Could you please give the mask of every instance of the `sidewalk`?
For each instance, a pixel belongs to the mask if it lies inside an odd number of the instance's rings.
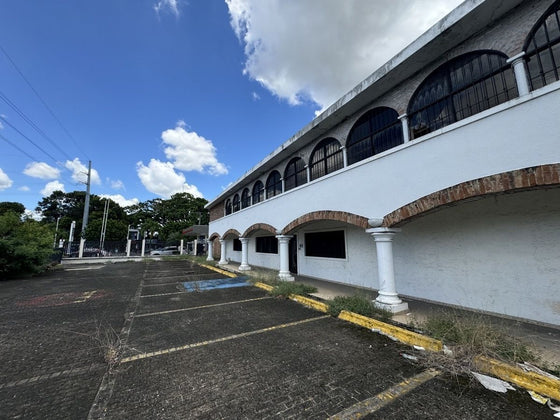
[[[421,323],[431,316],[446,311],[452,310],[458,313],[473,314],[481,317],[485,320],[506,330],[511,336],[516,337],[534,348],[543,361],[554,367],[560,365],[560,328],[555,328],[514,319],[505,318],[431,302],[400,296],[409,306],[409,312],[394,315],[392,319],[402,324]],[[357,294],[369,297],[373,300],[378,295],[375,290],[297,275],[295,281],[317,288],[317,292],[311,295],[323,300],[329,300],[337,296],[352,296]],[[258,267],[252,271],[275,276],[276,271]],[[240,272],[237,264],[231,263],[220,267],[231,271]]]

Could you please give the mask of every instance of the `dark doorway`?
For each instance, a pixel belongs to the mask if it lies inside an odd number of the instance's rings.
[[[297,235],[295,235],[290,239],[289,246],[289,271],[294,274],[297,274],[297,241]]]

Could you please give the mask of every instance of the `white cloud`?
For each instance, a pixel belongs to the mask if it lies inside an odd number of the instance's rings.
[[[165,11],[169,12],[178,17],[180,13],[179,11],[179,7],[178,0],[159,0],[153,5],[154,9],[158,15],[159,17],[160,12]]]
[[[75,158],[75,159],[71,161],[67,160],[64,166],[69,170],[73,172],[71,176],[73,181],[79,183],[87,183],[87,178],[88,168],[80,162],[79,158]],[[101,180],[97,171],[92,168],[91,173],[91,183],[97,185],[101,185]]]
[[[0,168],[0,191],[2,191],[11,187],[13,183],[13,182],[5,172]]]
[[[190,171],[207,172],[213,175],[220,175],[229,173],[226,167],[223,163],[218,162],[216,155],[216,149],[211,141],[206,139],[195,132],[186,131],[184,121],[179,121],[176,128],[165,130],[161,136],[164,144],[168,146],[164,150],[166,157],[171,160],[175,168],[186,171]]]
[[[24,216],[28,218],[30,218],[37,221],[40,221],[42,218],[43,217],[42,212],[33,210],[25,209],[24,212]]]
[[[32,177],[46,180],[50,180],[59,178],[60,174],[60,170],[56,168],[51,166],[44,162],[32,162],[27,164],[23,172],[26,175]]]
[[[30,188],[29,187],[24,185],[24,186],[19,187],[18,189],[19,191],[23,191],[25,192],[30,191]]]
[[[121,180],[112,180],[108,178],[106,180],[110,185],[112,189],[119,190],[123,190],[125,189],[124,184]]]
[[[225,0],[229,9],[232,28],[245,47],[246,59],[244,73],[258,82],[274,94],[294,105],[310,99],[323,108],[327,107],[391,58],[461,2],[461,0],[354,0],[267,0]]]
[[[190,193],[196,197],[202,197],[202,195],[196,186],[187,184],[184,175],[175,171],[174,165],[170,162],[162,162],[156,159],[151,159],[147,167],[141,162],[137,162],[137,174],[145,188],[149,191],[165,198],[168,198],[172,195],[179,192],[185,192]]]
[[[253,91],[252,94],[252,99],[255,101],[257,101],[261,99],[259,94]]]
[[[51,195],[54,191],[61,191],[65,192],[65,189],[63,184],[56,180],[48,183],[45,186],[40,192],[42,196],[47,197]]]
[[[102,198],[107,198],[113,201],[118,204],[122,207],[125,207],[137,204],[140,202],[137,198],[128,199],[124,198],[121,194],[110,195],[104,194],[100,194],[102,195],[98,195]]]

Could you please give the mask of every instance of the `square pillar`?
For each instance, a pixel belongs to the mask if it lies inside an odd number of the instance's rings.
[[[221,251],[220,259],[218,263],[218,264],[223,265],[227,264],[228,262],[226,258],[226,242],[224,239],[220,239]]]
[[[290,235],[277,235],[276,237],[278,241],[279,254],[280,264],[280,270],[278,274],[279,280],[288,281],[295,281],[289,270],[289,241],[294,236]]]
[[[248,264],[248,246],[249,238],[239,238],[240,241],[242,246],[242,259],[241,264],[238,268],[240,269],[238,270],[246,271],[251,270],[251,268]]]
[[[394,272],[394,266],[392,246],[392,242],[395,234],[401,231],[401,229],[380,227],[365,230],[373,236],[376,246],[378,271],[379,285],[378,295],[374,303],[378,307],[388,310],[393,313],[403,312],[408,310],[408,304],[404,302],[399,298],[397,293]]]
[[[213,241],[211,240],[207,240],[207,248],[208,254],[206,260],[207,261],[214,261],[213,256]]]

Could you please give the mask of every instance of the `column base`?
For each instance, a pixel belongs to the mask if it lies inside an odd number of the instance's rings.
[[[281,281],[295,281],[295,279],[291,274],[290,272],[279,272],[278,277]]]
[[[376,300],[373,303],[375,307],[386,310],[394,314],[408,311],[409,309],[408,304],[405,302],[395,303],[393,304],[383,303]]]
[[[226,260],[220,260],[218,263],[218,265],[227,265],[228,263],[228,261]]]
[[[241,265],[237,268],[241,271],[250,271],[251,269],[252,268],[248,265]]]
[[[215,260],[211,257],[209,255],[206,259],[206,261],[213,261]]]

